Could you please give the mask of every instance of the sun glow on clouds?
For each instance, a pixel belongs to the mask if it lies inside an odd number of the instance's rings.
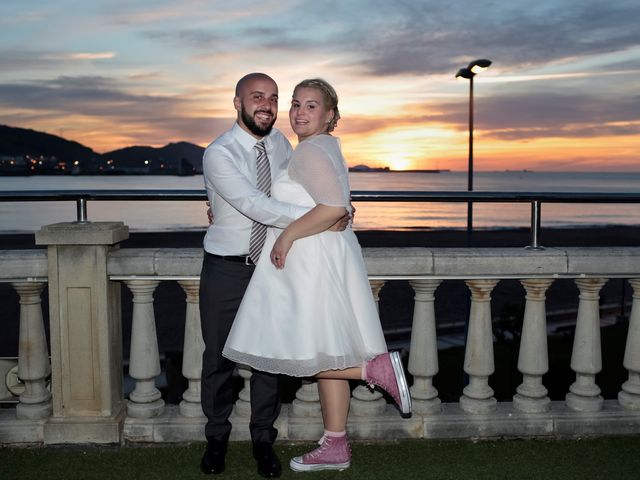
[[[573,142],[561,137],[553,138],[539,138],[523,141],[504,141],[481,136],[483,132],[479,132],[478,141],[474,143],[474,168],[479,171],[483,170],[526,169],[545,171],[598,171],[637,171],[637,154],[638,136],[626,136],[582,138]],[[465,170],[467,149],[459,149],[460,160],[452,163],[451,169]],[[613,144],[617,145],[615,149],[610,148]]]
[[[70,55],[70,59],[83,60],[92,60],[109,59],[117,57],[115,52],[99,52],[97,53],[75,53]]]
[[[348,165],[364,164],[373,167],[388,167],[393,170],[450,168],[447,158],[457,147],[459,133],[442,127],[406,126],[408,127],[389,127],[371,134],[349,134],[341,136]]]
[[[83,61],[112,59],[117,56],[116,52],[78,52],[74,53],[52,54],[42,56],[44,59],[53,60],[76,60]]]

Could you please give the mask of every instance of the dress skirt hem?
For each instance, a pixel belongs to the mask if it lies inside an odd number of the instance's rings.
[[[225,348],[223,354],[228,359],[238,364],[246,365],[256,370],[276,374],[282,374],[294,377],[311,377],[321,372],[332,370],[342,370],[354,367],[362,367],[364,363],[374,358],[379,354],[373,353],[366,358],[342,357],[335,357],[318,355],[314,358],[306,360],[302,360],[298,359],[294,360],[289,359],[267,358],[260,356],[256,356],[241,352]]]

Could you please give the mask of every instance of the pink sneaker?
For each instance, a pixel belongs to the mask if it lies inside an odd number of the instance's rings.
[[[365,369],[366,381],[371,387],[377,386],[389,393],[399,408],[403,415],[407,415],[411,413],[411,399],[405,376],[404,370],[398,351],[382,354],[367,362]]]
[[[351,449],[347,440],[347,436],[337,437],[323,435],[319,442],[319,447],[301,456],[291,459],[290,464],[290,468],[294,471],[299,472],[329,470],[344,470],[350,466],[351,453]]]

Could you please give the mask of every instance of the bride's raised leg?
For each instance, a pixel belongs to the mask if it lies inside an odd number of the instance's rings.
[[[362,380],[368,383],[372,387],[376,386],[387,392],[394,400],[403,415],[407,415],[411,413],[411,400],[403,365],[399,354],[396,350],[379,355],[364,364],[363,367],[353,367],[341,370],[329,370],[321,372],[315,376],[319,379],[325,379]]]

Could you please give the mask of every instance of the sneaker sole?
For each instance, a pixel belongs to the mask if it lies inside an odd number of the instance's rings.
[[[342,463],[330,464],[306,464],[296,461],[295,462],[295,458],[290,460],[290,467],[292,471],[299,472],[319,471],[324,470],[337,470],[341,471],[346,469],[350,467],[350,461]]]
[[[401,401],[400,409],[402,414],[409,415],[412,409],[411,400],[409,389],[407,384],[403,366],[398,351],[390,352],[390,358],[396,379]]]

